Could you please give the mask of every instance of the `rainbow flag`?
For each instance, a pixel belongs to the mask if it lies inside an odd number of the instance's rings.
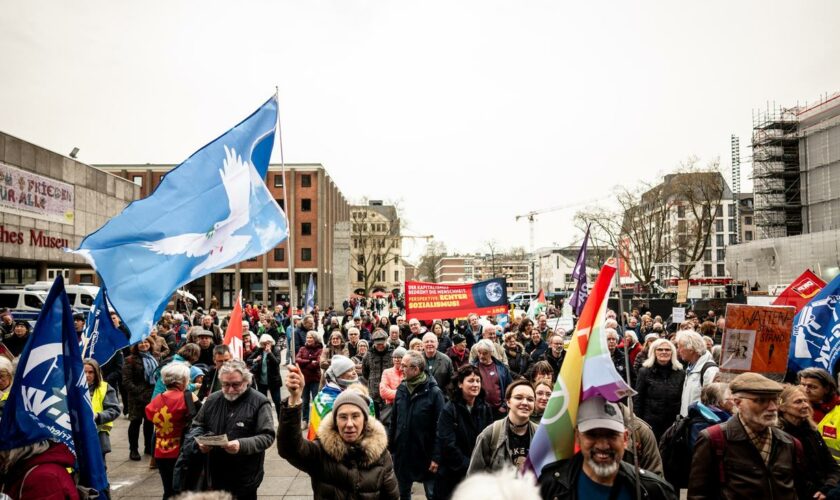
[[[581,314],[552,394],[530,447],[529,456],[525,466],[538,477],[545,466],[554,462],[572,457],[575,452],[574,433],[579,403],[586,397],[599,394],[611,400],[616,400],[615,395],[631,389],[623,382],[609,359],[609,370],[600,359],[606,349],[606,341],[603,335],[603,325],[610,291],[616,272],[616,260],[611,257],[602,268]]]
[[[335,400],[342,392],[340,388],[328,383],[321,390],[315,397],[310,405],[309,426],[307,432],[307,439],[311,441],[316,438],[318,429],[324,417],[332,411]],[[373,402],[369,397],[369,415],[375,417],[375,412]],[[357,390],[367,398],[367,389],[363,387]],[[356,390],[356,384],[345,390]]]

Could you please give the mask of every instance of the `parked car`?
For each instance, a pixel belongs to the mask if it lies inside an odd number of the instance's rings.
[[[96,296],[99,291],[99,287],[91,285],[65,285],[65,289],[72,308],[79,311],[88,310],[92,306]],[[54,282],[48,281],[39,281],[24,287],[25,290],[40,291],[48,293]]]

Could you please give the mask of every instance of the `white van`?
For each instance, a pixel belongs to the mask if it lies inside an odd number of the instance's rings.
[[[0,289],[0,308],[4,308],[12,310],[40,312],[47,297],[47,292],[36,290],[12,289]]]
[[[96,296],[99,291],[99,287],[91,285],[64,285],[71,307],[75,309],[88,309],[92,306]],[[30,291],[35,291],[44,292],[45,296],[53,285],[53,281],[38,281],[33,284],[27,285],[23,289]]]

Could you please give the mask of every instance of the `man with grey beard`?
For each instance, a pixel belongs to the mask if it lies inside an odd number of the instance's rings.
[[[826,498],[820,493],[809,497],[805,484],[804,453],[800,442],[777,427],[780,395],[783,389],[782,385],[757,373],[742,373],[730,382],[729,388],[737,411],[727,422],[707,428],[700,432],[696,444],[689,477],[688,498],[721,498],[725,499],[744,498],[770,498],[779,499]]]
[[[543,468],[539,478],[540,489],[542,498],[577,499],[611,499],[628,500],[635,498],[637,478],[633,466],[622,461],[629,434],[625,426],[621,409],[615,404],[597,396],[582,402],[578,408],[576,437],[581,450],[570,458],[551,463]],[[664,499],[671,500],[677,498],[672,487],[659,476],[641,468],[638,476],[641,497],[654,500]]]
[[[210,395],[194,419],[192,433],[199,435],[227,435],[227,444],[223,446],[198,445],[201,452],[209,455],[209,467],[213,490],[229,491],[236,499],[256,499],[258,489],[263,479],[265,451],[273,444],[275,437],[271,405],[266,397],[251,387],[252,375],[242,360],[233,360],[224,363],[219,370],[220,390]]]

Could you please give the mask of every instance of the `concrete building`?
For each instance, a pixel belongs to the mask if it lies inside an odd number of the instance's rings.
[[[828,281],[839,273],[837,238],[840,234],[840,93],[836,93],[813,104],[760,112],[755,115],[753,139],[756,241],[743,240],[743,244],[727,248],[727,266],[734,277],[740,281],[749,281],[753,287],[758,282],[760,290],[769,290],[789,283],[808,267]]]
[[[62,247],[76,248],[85,236],[99,228],[111,217],[118,214],[128,203],[140,197],[140,189],[130,182],[92,167],[76,160],[48,150],[7,134],[0,132],[0,282],[4,285],[22,285],[41,280],[51,280],[60,274],[71,283],[97,283],[96,274],[82,258],[63,252]]]
[[[400,228],[400,220],[395,206],[383,204],[381,200],[371,200],[365,205],[353,205],[350,210],[351,232],[351,244],[350,277],[351,287],[354,292],[361,295],[377,292],[402,292],[405,275],[405,267],[402,257],[402,238]]]
[[[531,263],[528,255],[523,252],[512,252],[503,254],[494,254],[454,255],[441,257],[436,265],[435,274],[435,281],[439,283],[468,283],[490,279],[494,277],[506,277],[507,291],[509,297],[516,293],[529,292],[532,284]]]
[[[546,292],[562,292],[574,289],[575,283],[572,277],[576,262],[579,247],[545,247],[535,250],[533,255],[534,267],[534,290],[542,289]],[[587,252],[587,275],[589,279],[589,283],[593,283],[600,269],[597,262],[599,253],[597,249],[590,245]],[[574,256],[570,257],[570,250]]]
[[[288,300],[290,291],[289,273],[294,277],[296,297],[294,302],[301,306],[310,275],[315,275],[316,289],[316,303],[325,306],[336,303],[336,297],[346,298],[350,293],[345,270],[337,277],[334,270],[340,269],[346,256],[342,251],[348,244],[347,226],[340,223],[349,221],[350,209],[344,196],[321,164],[286,164],[285,179],[280,165],[269,165],[266,183],[269,190],[289,218],[290,237],[270,252],[196,280],[185,287],[208,308],[212,297],[217,297],[221,308],[231,308],[237,292],[241,288],[246,301],[270,303],[280,300]],[[143,197],[154,190],[164,177],[175,165],[151,164],[107,164],[96,167],[127,180],[138,187]],[[295,250],[294,258],[290,258],[288,250],[290,244]],[[295,200],[293,204],[286,204],[283,182],[288,199]]]

